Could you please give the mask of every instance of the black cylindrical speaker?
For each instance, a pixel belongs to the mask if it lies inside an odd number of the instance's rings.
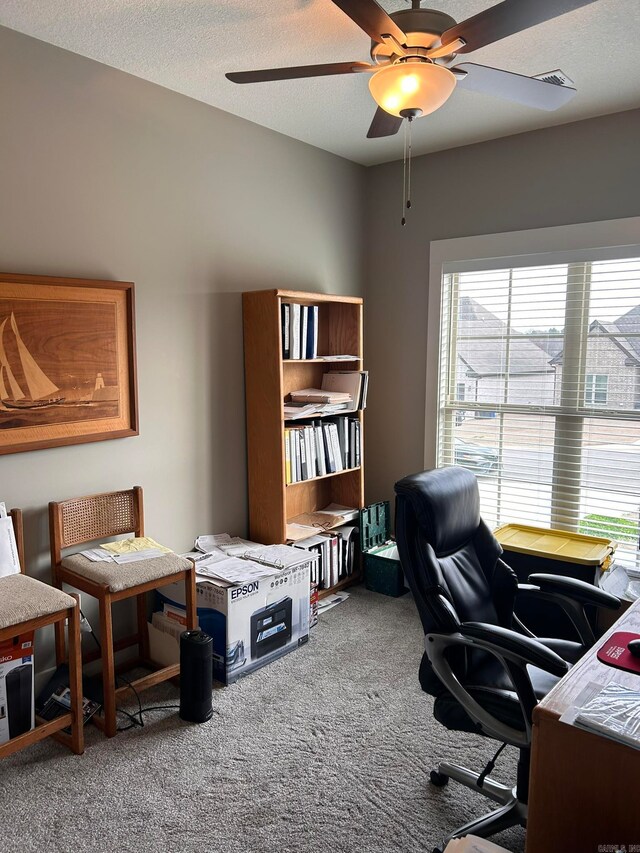
[[[213,642],[211,637],[202,631],[196,630],[182,632],[180,641],[180,718],[188,722],[203,723],[210,719],[213,713],[212,704],[212,656]]]

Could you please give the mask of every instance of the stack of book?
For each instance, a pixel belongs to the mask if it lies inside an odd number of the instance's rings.
[[[283,303],[281,307],[282,351],[284,359],[317,359],[318,331],[318,315],[319,309],[317,305],[303,305],[296,303]]]
[[[352,408],[355,410],[364,410],[366,407],[368,387],[368,371],[355,371],[340,370],[336,371],[329,371],[323,375],[321,390],[326,393],[348,393],[352,402]]]
[[[289,395],[289,399],[284,401],[284,413],[285,419],[297,419],[318,415],[328,415],[340,412],[353,412],[365,409],[366,405],[368,386],[368,371],[330,371],[323,376],[321,388],[307,388],[291,391]]]
[[[353,397],[346,391],[342,391],[312,388],[305,388],[290,392],[289,397],[293,403],[324,405],[338,405],[353,406]]]
[[[358,419],[353,417],[336,417],[304,425],[287,427],[284,431],[285,449],[285,475],[287,485],[346,470],[359,467],[361,462],[361,425]]]
[[[317,583],[320,588],[326,589],[336,585],[339,581],[350,576],[357,565],[357,548],[358,528],[353,526],[343,526],[335,530],[320,533],[295,543],[293,547],[319,554],[319,559],[312,564],[311,577],[312,583]]]

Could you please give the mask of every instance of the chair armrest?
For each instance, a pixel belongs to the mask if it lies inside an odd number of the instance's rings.
[[[546,671],[553,675],[561,677],[570,669],[568,663],[556,653],[535,639],[520,634],[509,629],[489,624],[476,622],[466,622],[460,626],[459,631],[464,636],[478,641],[478,645],[505,657],[519,664],[529,664]]]
[[[474,722],[478,724],[484,733],[521,748],[529,747],[531,743],[532,712],[537,702],[527,667],[532,665],[558,676],[564,675],[570,666],[553,651],[545,647],[536,640],[519,634],[514,631],[485,623],[463,623],[454,634],[427,633],[425,640],[425,650],[434,672],[448,692],[457,700]],[[508,674],[521,707],[524,731],[509,726],[480,705],[478,701],[460,681],[451,665],[448,655],[449,649],[456,648],[481,649],[498,659]]]
[[[570,577],[545,574],[534,574],[529,576],[528,580],[543,592],[558,593],[569,597],[582,604],[593,605],[614,610],[620,609],[620,600],[615,596],[591,584]]]

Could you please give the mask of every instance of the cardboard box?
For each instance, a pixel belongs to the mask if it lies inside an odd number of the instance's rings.
[[[0,643],[0,744],[10,739],[33,729],[35,725],[33,648],[34,634],[30,632]]]
[[[213,638],[213,677],[224,684],[230,684],[309,641],[310,561],[306,552],[300,551],[301,561],[296,565],[278,571],[274,569],[274,574],[242,585],[234,585],[217,579],[197,580],[197,604],[199,627]],[[160,610],[166,604],[185,607],[184,584],[179,582],[161,588],[156,594]]]

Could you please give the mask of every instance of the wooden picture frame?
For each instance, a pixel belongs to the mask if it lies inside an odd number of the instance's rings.
[[[138,420],[133,283],[23,275],[0,274],[0,455],[12,453],[138,435]]]

